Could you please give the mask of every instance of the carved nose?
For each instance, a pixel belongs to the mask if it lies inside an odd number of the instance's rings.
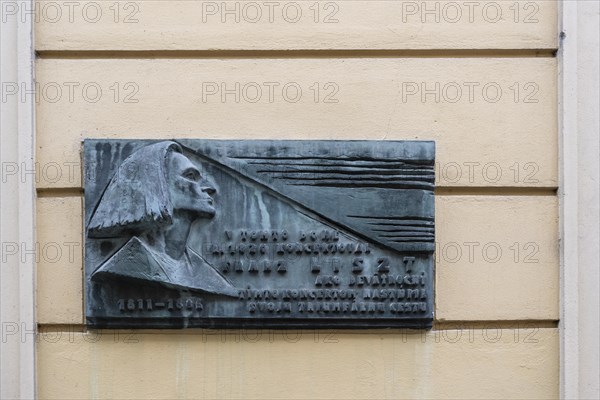
[[[216,193],[216,189],[210,186],[202,186],[201,190],[209,195],[212,195]]]

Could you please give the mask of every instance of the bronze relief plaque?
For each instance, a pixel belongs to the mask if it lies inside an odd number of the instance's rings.
[[[85,209],[85,285],[87,325],[98,328],[178,328],[189,327],[276,328],[329,327],[350,328],[389,327],[430,328],[433,318],[434,186],[435,143],[424,141],[227,141],[194,139],[153,141],[147,140],[92,140],[84,141]]]

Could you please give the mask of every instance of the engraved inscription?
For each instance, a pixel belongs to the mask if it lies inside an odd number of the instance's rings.
[[[86,282],[86,315],[89,326],[122,328],[173,327],[430,327],[433,317],[434,185],[434,144],[430,142],[305,142],[181,140],[156,141],[88,140],[84,141],[86,236],[85,272]]]

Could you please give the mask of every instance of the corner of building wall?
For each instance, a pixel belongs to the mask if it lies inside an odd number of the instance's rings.
[[[598,284],[599,239],[598,234],[598,172],[598,87],[597,80],[599,39],[597,35],[598,23],[598,2],[563,1],[560,8],[559,86],[559,174],[561,289],[560,325],[560,397],[564,399],[600,398],[598,367],[599,352],[598,331],[598,290],[590,290],[585,287]],[[582,57],[590,58],[592,62],[581,63]],[[586,204],[595,204],[596,208],[589,209]],[[590,335],[596,338],[595,342],[587,339]],[[584,107],[591,111],[586,117]],[[590,148],[597,151],[581,151]],[[582,79],[586,84],[580,86]],[[594,30],[597,36],[592,37]]]
[[[35,195],[34,141],[35,133],[34,116],[35,98],[33,94],[34,82],[33,19],[30,14],[23,14],[23,18],[5,18],[11,4],[2,2],[3,20],[1,26],[1,77],[3,98],[0,104],[2,183],[0,187],[1,205],[0,217],[1,223],[0,241],[2,246],[2,267],[0,271],[0,314],[2,338],[0,342],[0,399],[28,399],[36,397],[35,364],[36,328],[35,315]],[[17,6],[33,11],[33,0],[24,0]],[[17,95],[8,96],[9,87],[17,90]]]

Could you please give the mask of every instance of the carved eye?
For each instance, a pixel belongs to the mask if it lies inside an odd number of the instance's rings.
[[[200,178],[200,172],[194,169],[187,169],[187,170],[183,172],[182,176],[187,179],[193,181],[197,182]]]

